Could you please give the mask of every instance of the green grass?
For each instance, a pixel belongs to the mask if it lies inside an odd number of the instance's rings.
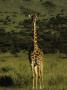
[[[0,90],[31,90],[32,86],[32,74],[30,64],[28,58],[28,52],[23,51],[19,53],[18,52],[18,57],[15,57],[11,54],[10,53],[0,54],[0,78],[5,77],[5,76],[9,77],[12,81],[13,82],[12,87],[4,88],[6,87],[0,87]],[[61,58],[58,54],[45,54],[44,59],[44,90],[67,90],[67,58],[63,58],[65,59]]]

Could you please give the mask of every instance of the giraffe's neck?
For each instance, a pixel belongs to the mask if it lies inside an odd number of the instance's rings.
[[[33,29],[34,35],[33,33],[34,43],[34,50],[35,52],[38,48],[38,42],[37,38],[38,40],[37,34],[36,25],[36,21],[34,21],[33,24]]]

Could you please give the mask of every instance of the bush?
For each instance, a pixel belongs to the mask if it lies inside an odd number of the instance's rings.
[[[0,76],[0,86],[2,86],[9,87],[14,85],[14,83],[11,77],[9,76],[5,76],[7,75],[3,76]]]

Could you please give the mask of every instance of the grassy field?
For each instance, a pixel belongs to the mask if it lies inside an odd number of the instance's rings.
[[[1,84],[0,90],[31,90],[32,86],[32,74],[29,61],[28,58],[28,52],[23,52],[25,51],[18,53],[18,57],[14,57],[12,54],[8,53],[0,54],[0,86]],[[43,57],[45,57],[44,64],[44,90],[67,90],[67,58],[61,58],[59,54],[47,54]],[[6,84],[7,82],[8,84],[8,85]],[[5,87],[6,86],[8,87]]]

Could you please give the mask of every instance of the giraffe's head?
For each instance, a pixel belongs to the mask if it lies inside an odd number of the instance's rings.
[[[33,15],[32,16],[32,21],[35,22],[36,22],[37,18],[37,15],[35,14]]]

